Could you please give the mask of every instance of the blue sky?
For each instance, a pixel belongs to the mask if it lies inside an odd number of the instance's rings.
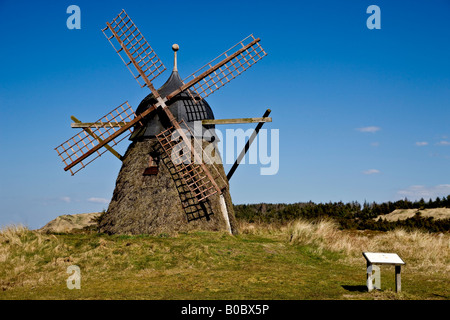
[[[0,93],[0,151],[0,226],[18,222],[37,229],[58,215],[98,211],[107,208],[121,163],[113,156],[105,155],[74,176],[65,172],[54,148],[75,133],[70,127],[71,114],[85,121],[94,121],[127,100],[135,108],[150,91],[137,85],[100,30],[124,8],[170,71],[173,59],[172,44],[179,43],[179,72],[183,78],[251,33],[260,38],[268,56],[223,88],[207,98],[217,118],[258,117],[271,107],[273,122],[263,126],[268,129],[280,129],[280,167],[277,175],[260,176],[260,165],[242,165],[231,179],[231,192],[234,203],[361,201],[391,201],[406,197],[413,199],[450,195],[450,29],[448,25],[450,1],[372,1],[358,0],[336,1],[138,1],[46,1],[32,2],[1,0],[0,5],[0,27],[2,34]],[[81,7],[81,30],[68,30],[66,8],[72,3]],[[381,30],[368,30],[366,8],[373,3],[381,8]],[[167,71],[154,81],[156,87],[162,85],[171,72]],[[127,146],[126,142],[117,148],[123,153]]]

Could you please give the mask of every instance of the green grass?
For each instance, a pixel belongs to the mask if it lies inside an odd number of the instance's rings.
[[[449,299],[448,285],[449,275],[444,272],[431,272],[407,266],[402,269],[402,293],[394,293],[394,268],[382,268],[382,290],[369,293],[364,290],[365,280],[365,261],[362,256],[349,259],[349,253],[321,248],[315,244],[292,243],[282,232],[263,232],[259,234],[243,234],[236,236],[211,232],[197,232],[180,234],[176,237],[128,236],[111,236],[95,233],[46,235],[24,229],[0,232],[0,299],[283,299]],[[69,265],[78,265],[81,270],[81,290],[69,290],[66,285],[67,276],[66,270]]]

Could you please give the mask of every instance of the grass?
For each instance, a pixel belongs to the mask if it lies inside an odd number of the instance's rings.
[[[183,233],[171,238],[167,235],[153,236],[108,235],[93,233],[65,234],[44,234],[19,226],[11,226],[0,231],[0,299],[276,299],[449,299],[449,234],[408,233],[401,230],[381,232],[342,231],[331,221],[326,220],[314,223],[299,220],[284,225],[252,224],[240,222],[241,235],[236,236],[215,232],[199,232]],[[382,291],[366,292],[365,287],[365,262],[361,251],[381,251],[398,253],[408,264],[402,268],[402,293],[395,293],[394,274],[393,267],[382,267]],[[69,265],[78,265],[81,271],[81,290],[69,290],[65,283],[69,276],[66,271]]]

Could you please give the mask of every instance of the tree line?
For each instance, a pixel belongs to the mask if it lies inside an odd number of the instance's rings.
[[[263,222],[272,223],[279,222],[283,223],[300,218],[311,220],[323,218],[332,218],[336,220],[342,229],[357,229],[361,230],[365,229],[383,231],[392,230],[399,227],[403,228],[407,230],[420,229],[432,232],[450,232],[450,219],[438,219],[421,217],[420,210],[435,208],[450,208],[450,194],[446,197],[426,200],[422,199],[413,202],[407,199],[391,202],[377,203],[373,202],[371,203],[365,202],[362,204],[356,201],[348,203],[339,202],[319,203],[317,204],[312,202],[287,204],[271,204],[267,203],[234,205],[235,217],[250,222]],[[397,209],[418,209],[415,216],[404,220],[394,221],[386,221],[380,218],[376,219],[376,217],[388,214]]]

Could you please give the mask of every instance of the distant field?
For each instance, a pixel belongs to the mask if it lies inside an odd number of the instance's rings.
[[[435,208],[433,209],[425,209],[421,210],[417,209],[398,209],[393,211],[393,212],[386,215],[381,215],[374,219],[381,218],[390,221],[404,220],[408,218],[414,217],[418,212],[421,217],[425,218],[432,217],[437,220],[444,219],[450,219],[450,208]]]
[[[419,232],[407,232],[400,230],[385,232],[340,230],[334,222],[328,221],[313,223],[300,220],[286,224],[240,223],[241,234],[237,236],[214,232],[196,232],[180,234],[174,237],[160,236],[110,236],[93,232],[73,234],[46,234],[20,227],[10,227],[0,231],[0,299],[241,299],[271,299],[280,300],[295,299],[406,299],[410,300],[437,299],[449,299],[450,263],[450,235]],[[397,252],[407,264],[402,269],[402,293],[395,293],[394,274],[392,267],[382,267],[382,291],[367,292],[365,288],[365,262],[361,251]],[[78,265],[81,271],[81,289],[68,290],[66,283],[67,268],[72,265]]]

